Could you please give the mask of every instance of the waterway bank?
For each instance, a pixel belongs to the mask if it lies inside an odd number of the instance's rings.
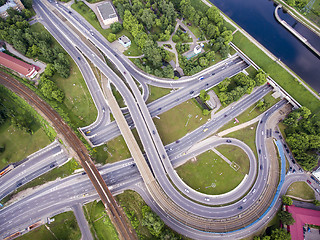
[[[315,90],[316,93],[320,92],[320,80],[318,80],[318,76],[320,76],[320,60],[303,44],[291,34],[281,25],[276,20],[273,15],[275,8],[274,3],[266,0],[248,0],[244,1],[232,0],[226,0],[222,1],[216,0],[209,0],[223,12],[254,38],[259,43],[255,45],[262,45],[270,51],[264,51],[270,56],[271,55],[275,56],[274,60],[280,59],[279,64],[283,63],[293,70],[296,74]],[[301,31],[311,31],[303,26],[305,28]],[[308,39],[310,39],[309,34],[301,34],[304,36],[308,35]],[[318,36],[312,33],[315,37],[314,38],[318,39]],[[286,68],[283,64],[282,66]]]

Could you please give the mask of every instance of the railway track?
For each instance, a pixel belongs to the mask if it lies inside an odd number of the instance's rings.
[[[66,142],[73,150],[77,155],[82,166],[93,184],[109,214],[110,218],[118,231],[120,239],[130,240],[137,239],[137,237],[131,226],[128,222],[125,215],[113,197],[105,182],[93,163],[85,146],[70,127],[66,124],[57,112],[53,109],[35,93],[27,87],[11,76],[3,72],[0,72],[0,84],[1,84],[15,93],[24,99],[30,104],[36,108],[48,119],[59,134],[61,134]]]

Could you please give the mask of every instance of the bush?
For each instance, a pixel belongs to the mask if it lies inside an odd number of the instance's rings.
[[[107,38],[108,41],[111,42],[115,41],[117,39],[115,34],[111,33],[110,33]]]

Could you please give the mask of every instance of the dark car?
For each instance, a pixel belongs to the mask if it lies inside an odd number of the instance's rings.
[[[163,108],[158,108],[158,112],[159,111]]]
[[[162,155],[162,158],[165,159],[165,155]]]
[[[289,149],[286,149],[286,152],[289,153],[290,152]]]
[[[212,76],[216,74],[214,73],[211,74]]]
[[[17,184],[17,187],[19,187],[23,184],[21,182]]]
[[[177,140],[176,139],[176,143],[179,143],[181,141]]]
[[[82,172],[82,175],[86,175],[86,172]]]
[[[259,154],[261,154],[261,149],[258,150]]]
[[[229,139],[226,140],[227,143],[231,143],[232,141]]]
[[[225,114],[224,117],[227,117],[227,114]]]
[[[290,167],[289,169],[290,173],[292,171],[292,167]]]
[[[123,73],[126,74],[125,70]]]
[[[51,163],[50,168],[52,168],[56,165],[54,164],[52,164]]]
[[[241,206],[239,206],[238,209],[240,210],[244,207]]]
[[[296,163],[295,160],[292,159],[292,163],[295,164]]]
[[[78,56],[78,60],[81,60],[80,56],[79,58]]]
[[[275,133],[279,133],[279,131],[275,131]]]
[[[135,167],[136,165],[134,162],[131,166],[131,167]]]
[[[295,173],[296,171],[294,168],[292,172]]]
[[[283,136],[279,135],[279,139],[282,139],[282,137]]]
[[[190,91],[190,94],[193,94],[194,92],[195,91]]]
[[[71,14],[73,12],[69,11],[67,11]]]
[[[260,166],[260,170],[263,170],[263,166],[261,164]]]
[[[309,180],[307,180],[307,183],[311,184],[311,181]]]
[[[312,180],[316,181],[316,180],[312,175],[311,178]]]
[[[155,131],[153,129],[152,133],[155,134]]]

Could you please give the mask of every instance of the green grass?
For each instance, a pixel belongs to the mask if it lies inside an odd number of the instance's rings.
[[[118,236],[117,232],[106,212],[103,204],[100,200],[99,202],[95,201],[84,205],[84,207],[83,207],[86,218],[89,224],[92,235],[94,239],[103,240],[112,240],[119,239]]]
[[[125,211],[127,215],[129,214],[134,216],[139,224],[138,225],[135,229],[137,233],[140,238],[138,239],[153,239],[152,236],[147,228],[148,227],[142,226],[142,218],[143,220],[142,212],[142,208],[145,204],[144,200],[143,200],[139,194],[135,192],[130,190],[127,190],[122,193],[116,196],[117,201]]]
[[[54,216],[55,221],[51,223],[46,225],[53,233],[53,234],[43,225],[24,235],[20,237],[19,237],[15,239],[22,240],[32,240],[36,239],[43,240],[57,240],[55,239],[64,240],[76,240],[81,239],[81,233],[74,215],[73,212],[69,211],[69,212],[62,213],[58,215]]]
[[[149,92],[150,94],[147,100],[147,103],[153,102],[153,101],[158,99],[170,93],[171,89],[166,88],[162,88],[149,85]]]
[[[263,113],[262,111],[255,107],[257,103],[255,103],[248,108],[248,109],[238,116],[236,117],[239,121],[239,123],[237,123],[233,120],[228,123],[222,127],[219,131],[222,131],[241,124],[251,120]],[[266,100],[264,101],[270,103],[270,107],[269,108],[279,101],[280,100],[279,98],[275,99],[272,96],[273,92],[269,92],[263,99]]]
[[[250,147],[254,153],[257,159],[257,154],[255,142],[256,132],[257,123],[256,123],[247,127],[231,133],[227,134],[225,137],[235,138],[238,139],[242,141]]]
[[[320,104],[319,100],[315,97],[305,88],[291,75],[283,68],[269,57],[261,50],[246,38],[243,34],[238,31],[234,35],[233,43],[238,47],[249,57],[260,67],[266,72],[282,87],[294,98],[302,105],[308,107],[313,113],[317,113],[320,109]]]
[[[24,185],[18,188],[17,190],[10,194],[8,196],[1,200],[2,205],[3,204],[7,202],[14,197],[17,193],[27,189],[30,188],[41,185],[47,182],[52,181],[60,177],[62,178],[70,175],[77,169],[81,168],[81,166],[76,160],[72,159],[68,161],[68,162],[61,166],[57,168],[55,168],[48,172],[35,179]]]
[[[166,112],[159,115],[160,119],[153,119],[158,131],[163,143],[166,145],[184,136],[188,133],[199,127],[205,123],[206,123],[210,116],[203,116],[200,108],[196,106],[196,104],[191,100],[189,100],[173,108]]]
[[[135,42],[132,35],[126,30],[123,30],[120,32],[122,37],[122,35],[125,35],[130,38],[131,42],[131,44],[129,48],[123,52],[124,55],[129,56],[138,56],[142,55],[142,52],[138,46]]]
[[[10,163],[12,163],[23,160],[25,158],[29,155],[39,150],[48,145],[50,141],[48,137],[42,129],[41,127],[37,125],[33,127],[36,129],[32,135],[23,130],[21,130],[14,128],[8,120],[2,125],[0,127],[0,134],[1,136],[0,141],[0,145],[5,145],[5,151],[2,153],[0,153],[0,169],[1,169]]]
[[[253,66],[249,66],[249,67],[244,70],[249,74],[249,75],[252,79],[253,78],[256,76],[257,72]],[[233,49],[232,47],[231,49]]]
[[[294,182],[296,183],[292,183],[288,189],[286,194],[289,195],[296,197],[301,198],[305,200],[314,200],[315,198],[315,194],[314,192],[309,185],[305,182]]]
[[[123,137],[121,136],[119,136],[107,142],[106,145],[108,154],[107,163],[111,163],[129,158],[131,157],[131,155]]]
[[[250,164],[249,159],[246,153],[240,148],[233,145],[221,145],[215,148],[224,156],[232,162],[233,162],[237,163],[240,167],[238,171],[239,171],[243,174],[248,174],[249,172]]]
[[[195,9],[196,10],[202,11],[204,13],[210,8],[204,3],[200,0],[191,0],[191,2],[190,0],[191,4]]]
[[[87,87],[83,77],[79,69],[71,57],[68,54],[67,57],[70,63],[70,76],[67,78],[62,78],[56,73],[51,79],[56,82],[58,87],[63,90],[65,95],[64,104],[66,109],[65,110],[68,114],[71,121],[76,127],[86,126],[95,121],[97,115],[97,111],[92,99],[91,95]],[[38,32],[47,31],[40,23],[36,23],[31,26],[31,29]],[[60,46],[62,50],[62,48],[56,40],[53,38],[53,46]]]
[[[176,169],[178,174],[184,182],[192,188],[200,192],[213,195],[226,193],[230,191],[240,184],[244,176],[244,174],[231,168],[229,164],[227,163],[216,154],[210,150],[196,157],[198,159],[195,161],[189,161]],[[213,183],[216,187],[211,187]]]

